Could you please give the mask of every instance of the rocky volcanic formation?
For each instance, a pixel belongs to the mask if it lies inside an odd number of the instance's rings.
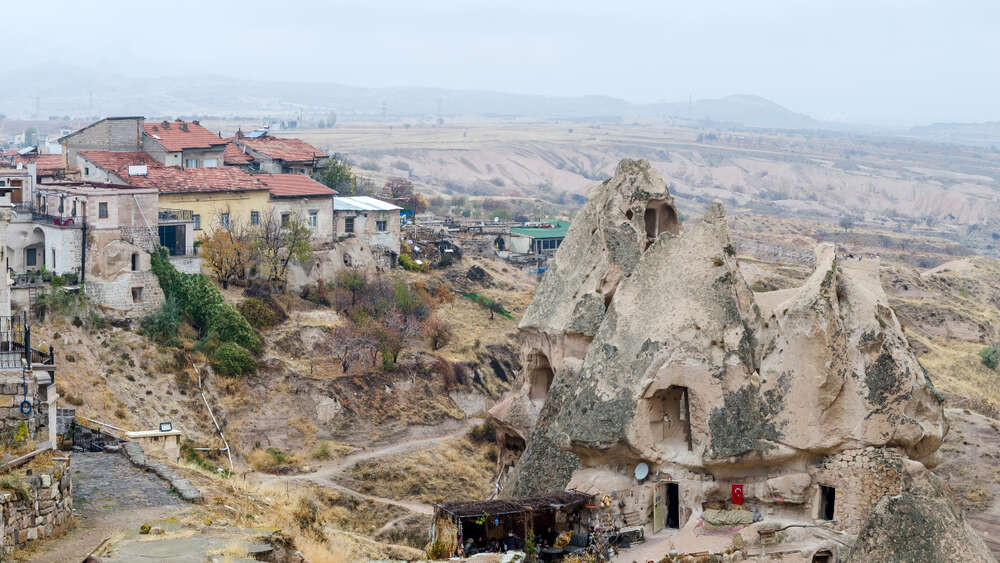
[[[666,527],[692,528],[701,521],[708,506],[718,507],[730,498],[731,485],[742,485],[746,505],[754,510],[756,522],[808,523],[863,536],[851,556],[856,561],[876,560],[882,531],[913,525],[934,531],[936,547],[966,541],[970,561],[993,560],[938,486],[929,484],[926,467],[936,464],[935,453],[947,430],[942,401],[910,349],[878,280],[878,260],[841,260],[829,244],[816,248],[816,269],[802,287],[754,295],[740,273],[723,208],[717,203],[683,233],[666,184],[646,161],[621,161],[613,178],[591,189],[521,322],[523,376],[511,392],[490,411],[500,429],[502,494],[517,496],[564,488],[616,494],[621,515],[657,528],[665,526],[659,513],[668,512]],[[894,510],[893,504],[917,498],[922,506],[946,506],[951,512]],[[844,542],[826,541],[813,547],[839,554]],[[649,468],[649,476],[639,481],[632,471],[641,462]],[[658,512],[653,503],[674,503]]]

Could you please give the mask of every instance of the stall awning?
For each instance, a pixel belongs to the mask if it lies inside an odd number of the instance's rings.
[[[436,508],[453,516],[461,518],[481,515],[485,513],[492,515],[501,515],[521,513],[538,510],[559,508],[586,503],[591,499],[591,495],[573,490],[563,490],[529,497],[480,501],[463,501],[439,503],[435,505]]]

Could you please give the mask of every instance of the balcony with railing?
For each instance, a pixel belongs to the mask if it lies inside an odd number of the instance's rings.
[[[23,202],[14,204],[12,222],[32,222],[61,227],[72,228],[79,228],[83,226],[85,222],[85,218],[81,216],[75,216],[62,214],[54,215],[48,212],[51,211],[44,208],[40,209],[32,203],[27,203]]]
[[[173,223],[178,223],[193,222],[193,212],[190,210],[163,208],[158,209],[158,224]]]
[[[54,349],[51,345],[46,351],[31,348],[31,330],[26,311],[22,315],[0,316],[0,368],[5,370],[24,369],[55,372]]]

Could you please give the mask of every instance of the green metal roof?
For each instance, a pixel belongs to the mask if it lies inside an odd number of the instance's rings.
[[[533,227],[511,227],[509,232],[513,235],[525,236],[538,239],[553,238],[564,238],[571,222],[562,220],[553,220],[546,222],[551,225],[551,228]]]

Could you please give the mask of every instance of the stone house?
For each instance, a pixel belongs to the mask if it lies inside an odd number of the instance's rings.
[[[335,235],[338,239],[349,237],[358,237],[370,246],[373,251],[382,250],[398,257],[400,250],[400,215],[401,207],[378,199],[366,196],[354,196],[350,197],[334,197],[333,202],[334,219],[333,223]]]
[[[554,220],[533,226],[517,227],[511,227],[506,238],[506,250],[517,253],[528,254],[541,254],[552,255],[561,244],[569,227],[569,222],[562,220]]]
[[[12,164],[7,166],[0,162],[0,189],[4,189],[9,188],[9,199],[11,203],[18,204],[26,201],[30,201],[32,190],[35,183],[34,165]]]
[[[265,213],[269,212],[269,188],[255,176],[233,167],[205,168],[181,168],[177,166],[165,166],[144,152],[82,151],[78,157],[80,170],[84,178],[117,184],[154,188],[159,191],[159,205],[166,209],[183,211],[185,215],[190,214],[192,225],[191,238],[185,237],[185,255],[190,247],[186,242],[212,232],[218,225],[239,222],[254,224]]]
[[[196,120],[189,122],[178,119],[172,122],[166,120],[155,123],[143,123],[142,150],[165,166],[177,166],[183,168],[216,168],[224,165],[224,152],[228,143],[217,135],[204,127]]]
[[[76,165],[78,154],[82,151],[105,151],[134,152],[142,150],[142,140],[144,117],[139,116],[107,117],[58,139],[62,149],[68,174],[76,171],[72,167]]]
[[[233,138],[226,139],[238,148],[240,153],[250,158],[249,168],[254,171],[276,174],[287,173],[299,173],[311,176],[315,170],[328,156],[325,152],[299,139],[274,137],[265,130],[256,131],[246,134],[238,130]]]
[[[128,317],[142,316],[158,308],[163,296],[156,278],[150,271],[150,254],[155,247],[158,205],[156,189],[89,182],[65,182],[37,185],[30,209],[17,214],[9,228],[6,251],[8,267],[16,273],[26,273],[45,269],[60,275],[71,274],[82,284],[88,297],[112,313]]]
[[[314,244],[324,244],[333,241],[333,198],[337,192],[303,174],[256,174],[255,178],[263,182],[269,189],[271,210],[284,222],[286,217],[297,216],[312,230]]]

